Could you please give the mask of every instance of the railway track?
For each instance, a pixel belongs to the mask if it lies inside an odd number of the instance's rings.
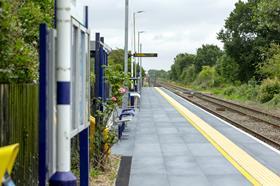
[[[246,106],[235,103],[215,97],[210,95],[204,94],[186,89],[185,88],[173,85],[172,84],[160,83],[159,85],[175,93],[181,97],[217,116],[250,134],[271,145],[280,150],[280,117],[269,113],[265,112]]]

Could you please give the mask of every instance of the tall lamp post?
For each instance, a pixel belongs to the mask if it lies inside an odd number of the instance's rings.
[[[141,77],[141,62],[142,58],[140,58],[142,57],[138,58],[138,64],[140,65],[139,69],[140,67],[139,72],[139,78],[138,89],[140,92],[140,84],[142,80],[140,79]],[[140,35],[146,31],[138,31],[138,53],[141,53],[141,48],[140,39]],[[135,65],[135,73],[137,72],[137,68],[136,70],[137,65]]]
[[[129,0],[125,0],[125,31],[124,48],[124,72],[126,76],[128,72],[128,25],[129,19],[128,21],[129,17]],[[128,104],[128,94],[126,93],[123,98],[122,105],[123,108],[127,108]],[[129,83],[125,82],[125,86],[127,86],[127,84]]]
[[[128,72],[128,25],[129,19],[128,21],[129,17],[128,19],[129,15],[129,0],[125,0],[125,39],[124,43],[125,41],[124,46],[125,44],[124,49],[125,50],[124,53],[125,51],[124,58],[124,63],[125,61],[124,68],[124,73],[127,74]]]
[[[136,53],[136,14],[139,14],[145,12],[141,10],[141,11],[134,12],[133,15],[133,23],[134,31],[133,29],[134,33],[134,37],[133,35],[134,43],[134,53]],[[133,73],[134,68],[133,68],[135,64],[135,70],[136,68],[136,61],[134,57],[133,60],[131,62],[131,77],[135,76],[136,78],[136,71]]]

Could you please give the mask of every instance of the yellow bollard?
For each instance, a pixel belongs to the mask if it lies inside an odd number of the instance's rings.
[[[95,137],[94,138],[95,132],[96,122],[94,117],[92,116],[90,116],[90,148],[91,146],[90,151],[91,152],[89,153],[94,154],[94,147],[95,149],[94,145],[94,141]]]
[[[19,144],[13,144],[15,145],[11,145],[3,147],[0,148],[0,179],[1,181],[4,176],[5,172],[7,171],[9,174],[10,175],[12,171],[16,158],[19,151]]]
[[[109,129],[107,128],[106,127],[103,131],[103,137],[105,142],[104,145],[104,152],[107,160],[108,154],[109,156],[111,152],[109,144],[107,142],[109,139]]]

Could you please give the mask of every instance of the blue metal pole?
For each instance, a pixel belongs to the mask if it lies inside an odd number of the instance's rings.
[[[96,33],[96,37],[95,41],[96,39],[95,55],[95,96],[96,98],[101,97],[101,92],[100,83],[101,79],[100,70],[101,65],[100,62],[100,33]]]
[[[88,186],[89,184],[89,171],[90,167],[89,160],[89,128],[87,128],[80,132],[79,136],[80,156],[80,185],[84,186]],[[86,5],[85,10],[85,25],[87,29],[88,27],[88,8]]]
[[[47,108],[46,110],[47,105],[46,101],[47,95],[46,83],[47,83],[46,77],[47,65],[47,25],[45,24],[40,24],[40,33],[39,44],[40,48],[39,49],[39,63],[40,61],[39,68],[39,117],[39,186],[45,186],[46,184],[46,164],[47,166],[46,157],[46,149],[47,145],[46,138],[46,134]]]
[[[104,48],[105,47],[101,46],[100,54],[101,64],[100,70],[101,74],[100,73],[101,79],[101,96],[103,101],[106,100],[105,89],[105,75],[104,66],[106,65],[105,56],[106,51],[105,53]],[[104,42],[104,37],[100,37],[102,38],[100,39],[103,44]]]
[[[54,27],[56,30],[56,25],[57,11],[57,0],[55,0],[54,3],[54,17],[53,21]]]
[[[106,94],[104,95],[106,95],[106,99],[109,98],[109,83],[105,83],[105,90]],[[105,64],[107,68],[108,66],[108,55],[109,54],[105,53]]]
[[[90,170],[89,161],[89,128],[87,128],[80,132],[79,136],[80,142],[79,147],[80,145],[80,185],[83,186],[88,186],[89,184],[89,168]]]

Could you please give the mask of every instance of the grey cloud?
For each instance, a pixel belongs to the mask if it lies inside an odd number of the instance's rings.
[[[169,69],[175,56],[180,52],[185,52],[194,53],[198,47],[205,43],[216,44],[222,47],[222,45],[216,38],[216,34],[222,27],[226,18],[234,7],[234,4],[239,0],[130,0],[130,14],[132,19],[132,12],[144,9],[144,13],[137,15],[137,23],[136,21],[137,30],[144,30],[147,32],[141,36],[144,49],[150,52],[156,51],[160,56],[156,59],[144,59],[144,65],[146,69],[154,68],[161,69]],[[84,2],[90,5],[90,25],[94,32],[100,32],[105,37],[106,41],[113,48],[123,48],[124,34],[124,0],[88,0]],[[130,19],[130,39],[132,34],[132,23]]]

